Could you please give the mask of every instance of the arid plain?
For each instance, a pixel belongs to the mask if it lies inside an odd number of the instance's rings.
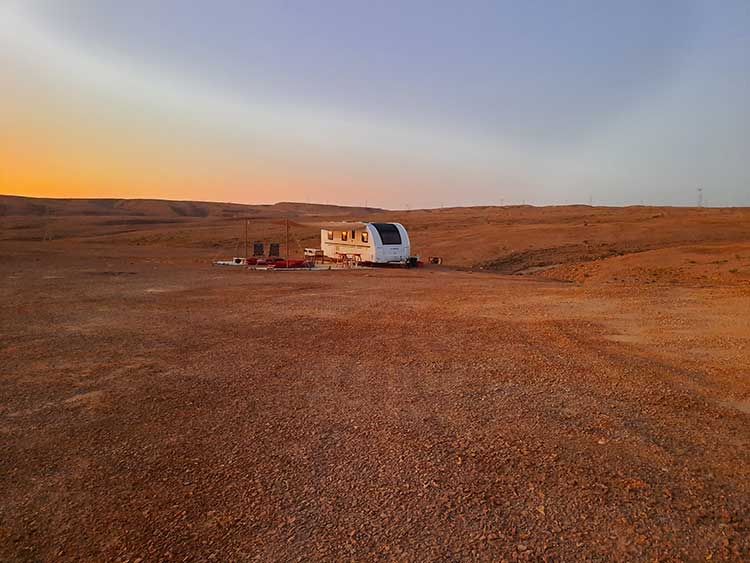
[[[0,561],[622,561],[749,560],[750,542],[750,209],[554,207],[498,207],[397,211],[294,204],[267,206],[119,200],[71,201],[0,197]],[[212,265],[212,260],[242,255],[246,217],[250,240],[285,242],[285,220],[290,221],[290,254],[318,244],[318,223],[342,220],[399,220],[409,229],[414,254],[443,257],[444,267],[318,272],[256,272]]]

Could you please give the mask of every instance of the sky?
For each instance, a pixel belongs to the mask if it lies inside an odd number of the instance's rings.
[[[253,203],[293,201],[404,208],[501,204],[696,205],[699,187],[708,206],[750,205],[750,2],[746,0],[451,0],[194,0],[1,0],[0,5],[0,193],[49,197],[155,198]]]

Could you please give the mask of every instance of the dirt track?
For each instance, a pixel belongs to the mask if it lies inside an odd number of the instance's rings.
[[[589,286],[476,273],[383,270],[336,273],[254,273],[210,267],[186,250],[161,259],[152,249],[15,243],[0,262],[0,560],[17,561],[257,561],[658,560],[747,560],[750,556],[750,369],[747,287],[675,287],[666,284]]]

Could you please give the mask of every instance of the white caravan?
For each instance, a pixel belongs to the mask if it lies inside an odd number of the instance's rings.
[[[326,257],[334,259],[340,258],[345,255],[365,263],[383,264],[390,263],[405,263],[409,259],[411,250],[409,237],[405,228],[399,223],[343,223],[321,229],[321,248]]]

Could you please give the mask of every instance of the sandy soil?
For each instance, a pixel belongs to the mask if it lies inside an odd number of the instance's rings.
[[[210,266],[210,257],[231,255],[239,223],[205,217],[188,224],[131,225],[118,234],[99,217],[57,218],[53,240],[34,239],[51,224],[17,229],[38,217],[5,217],[0,239],[0,561],[413,561],[748,560],[750,554],[750,288],[744,281],[750,247],[742,212],[691,211],[706,228],[681,235],[677,219],[648,238],[644,221],[663,210],[634,211],[631,230],[602,223],[593,242],[640,250],[604,256],[569,249],[578,220],[564,221],[565,207],[553,221],[528,218],[526,244],[533,245],[519,277],[478,270],[480,265],[514,255],[524,222],[493,226],[497,241],[453,260],[474,272],[436,269],[298,273],[248,271]],[[415,241],[433,240],[424,255],[446,251],[445,231],[472,216],[505,212],[493,209],[409,212]],[[255,223],[255,237],[279,226],[275,217]],[[625,215],[612,211],[611,223],[624,223]],[[508,246],[508,254],[500,255],[492,246]]]

